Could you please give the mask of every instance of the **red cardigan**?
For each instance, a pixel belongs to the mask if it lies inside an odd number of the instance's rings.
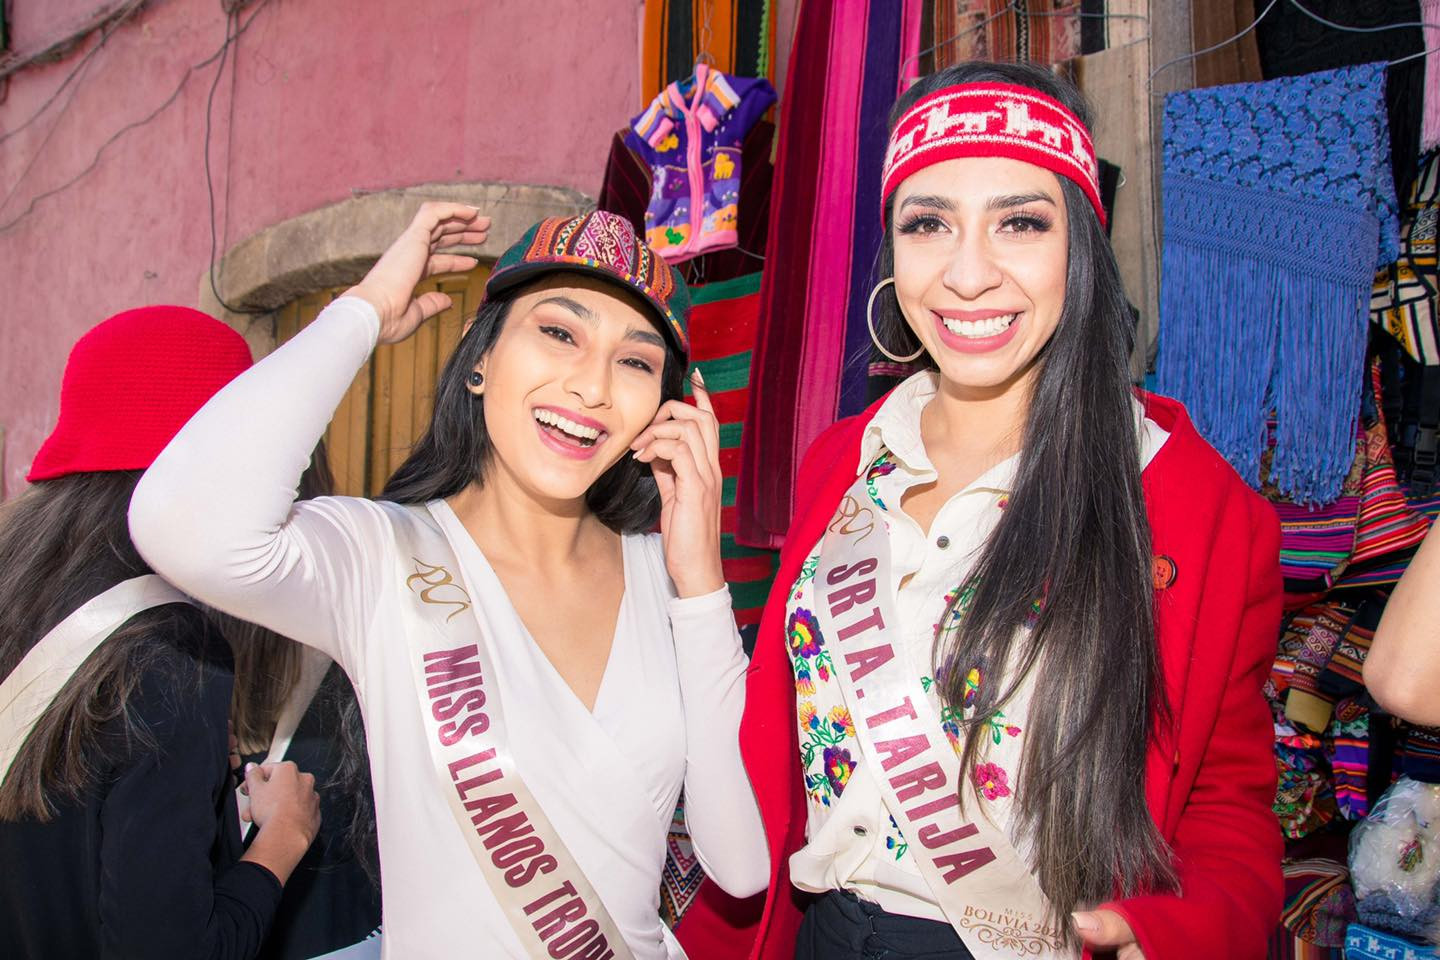
[[[1166,398],[1141,394],[1147,415],[1171,435],[1142,475],[1154,554],[1170,560],[1174,578],[1157,593],[1157,633],[1166,694],[1175,716],[1170,728],[1158,731],[1148,748],[1145,799],[1173,852],[1181,884],[1180,895],[1143,896],[1104,905],[1126,916],[1148,960],[1261,959],[1282,907],[1282,837],[1271,807],[1277,778],[1272,753],[1272,721],[1260,689],[1274,657],[1282,609],[1277,515],[1196,432],[1182,406]],[[785,595],[856,473],[860,440],[879,403],[860,416],[838,422],[815,440],[799,472],[796,502],[803,505],[791,526],[748,673],[746,707],[740,731],[743,758],[758,799],[772,859],[768,893],[743,901],[731,899],[709,882],[676,931],[692,960],[739,958],[790,960],[807,896],[791,887],[787,859],[803,845],[807,813],[798,753],[795,689],[784,640]]]

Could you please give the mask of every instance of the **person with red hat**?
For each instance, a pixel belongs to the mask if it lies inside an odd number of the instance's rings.
[[[500,257],[487,280],[485,299],[438,379],[431,423],[377,500],[336,497],[294,502],[299,471],[375,344],[401,341],[451,302],[443,293],[414,294],[423,278],[476,265],[450,248],[484,241],[490,223],[470,206],[428,203],[358,285],[330,304],[311,325],[216,395],[158,457],[137,488],[129,517],[136,544],[154,567],[206,602],[325,651],[350,674],[364,716],[375,793],[387,957],[415,960],[453,956],[674,959],[684,955],[657,911],[668,829],[681,789],[695,849],[710,876],[732,894],[751,895],[764,887],[767,861],[759,814],[737,750],[745,661],[720,565],[718,428],[702,379],[692,378],[696,405],[681,402],[688,351],[688,294],[682,279],[623,219],[602,211],[542,220]]]
[[[245,777],[256,836],[243,853],[227,737],[233,673],[230,651],[214,619],[148,567],[130,539],[125,515],[137,479],[187,420],[220,388],[251,365],[241,336],[209,316],[184,307],[152,306],[120,313],[93,328],[74,346],[64,373],[58,423],[35,458],[29,476],[33,486],[0,512],[0,837],[0,955],[20,957],[250,957],[258,953],[285,883],[319,828],[314,780],[288,763],[253,767]]]

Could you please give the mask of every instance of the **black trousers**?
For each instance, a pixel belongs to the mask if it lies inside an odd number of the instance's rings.
[[[878,906],[861,900],[849,892],[831,891],[818,899],[807,910],[798,934],[795,960],[975,960],[949,924],[926,919],[888,913]]]

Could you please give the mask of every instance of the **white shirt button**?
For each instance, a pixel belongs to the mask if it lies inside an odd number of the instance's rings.
[[[940,535],[935,542],[937,547],[943,550],[948,548],[950,544],[950,540],[948,536]]]

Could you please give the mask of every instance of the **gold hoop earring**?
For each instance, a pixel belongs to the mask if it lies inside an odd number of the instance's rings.
[[[923,342],[917,351],[909,356],[903,357],[894,354],[882,344],[877,336],[873,322],[873,306],[877,295],[888,284],[894,285],[894,277],[888,277],[879,282],[871,292],[867,305],[867,328],[873,344],[886,357],[898,363],[907,363],[917,359],[925,352]]]

